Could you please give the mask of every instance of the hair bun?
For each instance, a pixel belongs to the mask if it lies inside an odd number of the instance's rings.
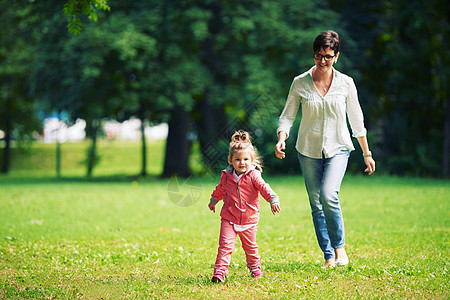
[[[235,131],[235,132],[232,136],[231,141],[235,143],[242,142],[246,142],[251,143],[251,138],[248,132],[240,130],[239,131]]]

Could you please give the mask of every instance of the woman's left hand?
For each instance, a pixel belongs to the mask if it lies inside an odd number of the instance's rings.
[[[366,157],[365,156],[364,161],[367,167],[364,171],[368,173],[368,175],[371,175],[375,170],[375,163],[374,159],[370,156],[371,157]]]

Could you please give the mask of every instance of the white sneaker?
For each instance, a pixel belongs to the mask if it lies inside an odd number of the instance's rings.
[[[349,264],[349,258],[347,257],[343,258],[336,259],[336,266],[345,266]]]

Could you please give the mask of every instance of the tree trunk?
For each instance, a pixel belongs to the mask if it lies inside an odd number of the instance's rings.
[[[147,165],[147,161],[146,157],[147,153],[147,149],[145,133],[145,118],[142,116],[140,116],[141,125],[140,129],[141,131],[142,151],[142,160],[141,171],[140,176],[145,177],[147,176],[146,165]]]
[[[441,167],[442,176],[446,178],[450,176],[450,105],[448,102],[447,88],[446,66],[442,63],[444,60],[442,55],[438,54],[436,55],[438,56],[431,59],[431,81],[434,83],[433,86],[434,97],[435,96],[438,103],[443,103],[444,118],[443,123],[443,143]],[[439,38],[440,34],[437,33],[433,35],[433,40],[441,42],[435,47],[440,50],[444,45],[443,39]],[[444,19],[441,19],[442,23],[445,23]],[[436,53],[441,53],[440,52],[436,50]]]
[[[3,155],[3,159],[2,172],[3,173],[5,174],[9,172],[10,162],[10,153],[11,143],[12,123],[12,118],[10,106],[10,101],[8,101],[8,104],[5,109],[7,110],[6,117],[5,139],[5,146]]]
[[[214,107],[211,103],[210,97],[208,89],[206,89],[202,100],[197,107],[197,111],[200,112],[199,116],[196,121],[196,124],[198,132],[198,140],[200,144],[200,149],[202,156],[202,160],[205,165],[214,170],[218,169],[218,165],[222,166],[223,161],[219,163],[217,160],[220,155],[220,150],[217,146],[218,141],[222,138],[221,134],[226,126],[226,114],[222,107]]]
[[[60,132],[61,128],[60,117],[59,119],[60,114],[58,112],[58,125],[56,141],[56,151],[55,155],[56,165],[56,174],[57,178],[60,178],[61,176],[61,145],[59,137],[60,137]]]
[[[189,154],[190,150],[189,143],[187,136],[189,129],[189,118],[188,113],[182,108],[178,107],[172,112],[171,117],[168,123],[169,129],[166,146],[164,166],[164,170],[162,176],[165,177],[177,176],[188,177],[191,173],[189,167]]]
[[[87,172],[87,177],[91,177],[94,168],[98,160],[96,152],[97,132],[98,132],[99,122],[97,119],[93,119],[91,123],[91,135],[92,143],[88,151]]]
[[[211,107],[209,93],[207,88],[204,93],[202,101],[198,104],[197,109],[200,113],[200,115],[196,122],[199,133],[198,137],[202,151],[207,144],[216,140],[217,140],[217,130],[216,125],[217,125],[215,116],[213,108]]]
[[[445,110],[444,119],[444,131],[443,148],[443,152],[442,165],[443,175],[445,178],[450,176],[450,105],[448,101],[444,101]]]
[[[61,176],[61,142],[60,144],[59,139],[58,137],[56,144],[56,158],[55,156],[56,162],[56,174],[57,178],[60,178]]]
[[[200,112],[199,116],[196,120],[199,140],[203,163],[213,169],[217,169],[219,152],[217,145],[218,141],[223,137],[219,134],[225,129],[227,120],[226,113],[221,105],[214,105],[214,99],[212,98],[210,89],[206,88],[203,93],[203,97],[197,105],[196,111]],[[226,86],[226,77],[222,74],[223,70],[221,63],[223,60],[223,55],[220,50],[217,50],[216,43],[216,36],[225,29],[222,20],[222,4],[219,0],[208,3],[208,9],[211,13],[213,17],[209,20],[208,29],[211,34],[208,38],[204,40],[201,46],[200,58],[203,64],[209,71],[216,85],[221,85]],[[222,161],[219,165],[222,166]]]

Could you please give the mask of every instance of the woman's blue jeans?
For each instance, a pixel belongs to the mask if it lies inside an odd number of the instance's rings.
[[[335,255],[334,249],[342,248],[345,243],[345,234],[343,218],[338,196],[343,178],[347,167],[349,155],[349,150],[342,150],[337,154],[330,158],[315,159],[307,157],[299,153],[298,155],[301,168],[304,178],[312,212],[312,216],[316,234],[319,245],[324,254],[325,259],[333,258]]]

